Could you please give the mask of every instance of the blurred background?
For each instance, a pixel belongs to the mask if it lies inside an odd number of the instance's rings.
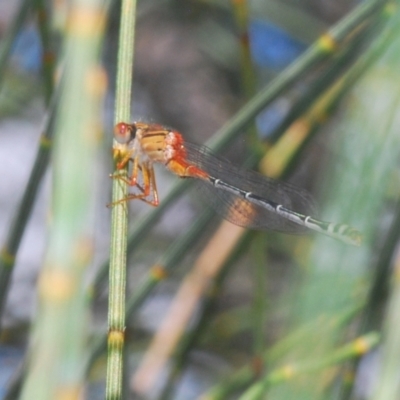
[[[214,398],[323,399],[400,399],[400,389],[378,397],[377,381],[400,376],[397,364],[389,371],[383,367],[386,352],[377,350],[378,338],[390,340],[396,319],[392,314],[391,280],[396,270],[391,262],[397,258],[398,142],[396,133],[399,78],[394,53],[398,52],[393,25],[388,35],[384,27],[397,17],[397,9],[361,16],[343,42],[326,49],[313,43],[363,3],[358,1],[281,0],[277,1],[150,0],[138,2],[134,50],[132,120],[156,122],[179,130],[189,142],[207,144],[254,96],[280,77],[282,71],[312,47],[333,56],[303,69],[289,85],[220,151],[235,165],[261,160],[256,169],[310,191],[317,199],[319,214],[325,220],[349,223],[364,232],[364,244],[358,249],[315,234],[296,236],[270,232],[247,232],[232,225],[220,228],[221,217],[205,213],[209,206],[193,187],[182,189],[150,223],[154,209],[141,201],[130,201],[130,231],[133,236],[128,257],[128,308],[131,312],[126,329],[127,398],[176,399]],[[44,134],[52,122],[60,79],[65,62],[62,48],[70,2],[0,1],[0,181],[0,239],[3,250],[2,269],[7,261],[7,242],[23,209],[19,209]],[[90,344],[102,343],[107,332],[107,261],[109,256],[111,183],[115,83],[121,3],[105,1],[106,27],[100,41],[99,86],[107,85],[96,101],[100,103],[90,179],[93,199],[88,219],[93,237],[91,259],[84,274],[88,313],[85,340],[90,361],[86,369],[84,399],[104,398],[105,352],[101,344],[92,351]],[[30,332],[38,311],[38,280],[50,238],[51,202],[54,189],[52,159],[39,182],[31,183],[38,188],[12,264],[1,287],[3,295],[0,352],[0,398],[13,398],[9,387],[18,388],[20,366],[26,354]],[[156,176],[161,206],[179,182],[171,173],[156,165]],[[161,265],[169,272],[164,280],[153,278]],[[157,360],[158,342],[165,351]],[[398,350],[393,342],[392,355]]]

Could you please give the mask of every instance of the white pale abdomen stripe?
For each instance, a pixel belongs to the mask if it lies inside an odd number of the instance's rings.
[[[251,192],[240,189],[219,179],[209,176],[209,180],[214,187],[218,189],[227,191],[244,198],[251,203],[257,205],[286,219],[310,229],[335,238],[347,243],[355,245],[359,245],[362,237],[358,231],[346,224],[339,224],[318,220],[312,217],[298,213],[285,207],[284,206],[263,198]]]

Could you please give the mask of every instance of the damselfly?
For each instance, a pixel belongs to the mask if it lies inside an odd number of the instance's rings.
[[[186,142],[180,133],[161,125],[136,122],[130,124],[121,122],[115,126],[114,133],[116,141],[125,145],[121,160],[117,165],[117,169],[123,169],[128,164],[132,164],[127,178],[118,177],[131,186],[135,186],[138,190],[116,203],[135,199],[139,199],[157,207],[159,202],[153,165],[155,163],[163,164],[168,170],[180,177],[197,179],[202,183],[201,187],[213,208],[225,218],[236,225],[263,230],[269,229],[294,234],[303,233],[310,229],[340,240],[348,244],[359,245],[362,237],[361,233],[348,225],[322,221],[311,217],[315,211],[314,201],[309,193],[291,184],[274,180],[256,172],[239,168],[227,161],[215,156],[205,147]]]

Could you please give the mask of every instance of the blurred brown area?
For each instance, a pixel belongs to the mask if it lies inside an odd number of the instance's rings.
[[[161,120],[175,127],[193,140],[203,141],[222,125],[234,111],[235,98],[226,73],[201,51],[196,39],[194,21],[175,14],[166,7],[157,7],[138,21],[135,49],[135,79],[146,88],[156,106]]]

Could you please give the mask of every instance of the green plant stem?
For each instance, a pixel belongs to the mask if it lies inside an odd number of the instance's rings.
[[[254,290],[252,310],[252,319],[254,342],[253,355],[255,360],[264,352],[265,344],[265,327],[267,307],[267,290],[266,285],[267,279],[266,270],[268,261],[266,254],[266,237],[265,233],[258,233],[253,241],[252,252],[252,272],[254,276],[253,280],[254,284]],[[259,364],[259,368],[263,368],[263,366]],[[261,358],[259,363],[262,364]]]
[[[129,319],[133,315],[148,296],[161,280],[165,278],[171,270],[175,268],[186,252],[194,246],[200,232],[204,230],[205,226],[209,223],[214,214],[211,210],[206,210],[197,218],[196,222],[192,224],[191,228],[175,241],[171,245],[165,253],[150,270],[148,275],[129,299],[128,298],[126,309],[126,319]],[[104,338],[100,338],[92,348],[90,357],[87,363],[87,369],[91,366],[94,360],[104,351],[106,343]]]
[[[17,209],[11,226],[9,230],[9,234],[2,248],[0,255],[0,320],[2,313],[8,289],[10,278],[14,268],[19,247],[28,221],[31,214],[35,199],[43,177],[47,169],[49,160],[54,130],[55,111],[57,99],[55,95],[53,100],[53,104],[50,109],[50,115],[47,126],[43,134],[40,139],[39,145],[34,164],[27,185],[23,194],[21,202]]]
[[[256,77],[251,55],[249,35],[249,5],[247,0],[243,0],[239,1],[231,0],[231,4],[236,23],[236,25],[239,37],[240,49],[241,72],[243,91],[246,99],[250,98],[254,95],[256,84]]]
[[[332,330],[340,328],[351,320],[354,316],[360,312],[364,304],[357,304],[359,305],[350,307],[339,315],[329,318],[322,318],[311,322],[294,330],[287,336],[281,339],[270,348],[263,352],[262,356],[265,364],[274,365],[286,356],[290,352],[309,337],[312,332],[319,331],[323,332],[327,329]],[[202,398],[211,400],[223,400],[237,391],[247,387],[258,377],[258,372],[254,369],[253,365],[249,363],[236,371],[222,383],[216,385],[203,394]]]
[[[110,261],[109,280],[108,351],[106,387],[106,400],[121,400],[123,383],[123,356],[125,325],[126,272],[127,243],[128,235],[128,209],[127,202],[122,202],[112,207],[111,225]],[[135,24],[136,16],[136,0],[123,0],[121,4],[121,20],[119,39],[114,123],[130,120],[131,97]],[[120,180],[114,178],[112,202],[116,202],[126,197],[127,193],[127,185],[121,185]],[[126,169],[119,172],[126,175]]]
[[[399,321],[400,295],[400,258],[398,255],[394,263],[394,272],[390,296],[385,319],[382,355],[381,361],[381,365],[378,376],[376,388],[373,394],[370,398],[375,400],[390,400],[399,398],[400,392],[400,383],[398,377],[398,373],[400,366],[400,361],[399,357],[400,351],[400,336],[398,331]]]
[[[49,17],[44,0],[35,0],[35,6],[37,11],[38,19],[38,26],[41,38],[43,50],[42,62],[43,68],[44,85],[45,93],[45,101],[47,105],[49,103],[53,92],[54,82],[55,55],[51,48],[50,31],[50,25]]]
[[[312,361],[300,362],[291,363],[282,367],[273,370],[266,375],[264,380],[256,383],[241,396],[239,400],[261,400],[265,394],[266,387],[270,385],[275,385],[288,380],[292,379],[301,374],[308,374],[328,367],[362,355],[369,351],[377,345],[379,341],[379,335],[374,331],[356,339],[338,349],[333,350],[332,353],[321,359],[317,359]]]
[[[146,235],[158,221],[168,207],[175,204],[175,199],[179,197],[184,191],[190,187],[191,181],[189,180],[179,180],[170,191],[168,195],[164,198],[159,206],[155,208],[147,215],[136,222],[133,231],[130,233],[128,241],[128,254],[133,253],[141,244],[146,239]],[[108,259],[102,265],[94,281],[91,286],[96,292],[103,282],[106,276],[110,262]]]
[[[53,166],[52,216],[49,237],[44,264],[38,281],[39,310],[30,343],[28,367],[20,399],[39,399],[70,398],[74,393],[76,397],[83,389],[83,365],[87,328],[87,301],[83,285],[85,269],[91,262],[93,251],[93,224],[91,212],[94,200],[93,179],[98,133],[93,127],[99,126],[99,119],[102,97],[105,91],[105,85],[99,86],[97,79],[99,75],[99,50],[105,24],[105,15],[101,0],[74,0],[69,7],[70,17],[63,45],[63,52],[66,62],[63,73],[63,84],[61,88],[60,101],[55,123],[56,132],[52,162]],[[81,18],[83,12],[86,19]]]

